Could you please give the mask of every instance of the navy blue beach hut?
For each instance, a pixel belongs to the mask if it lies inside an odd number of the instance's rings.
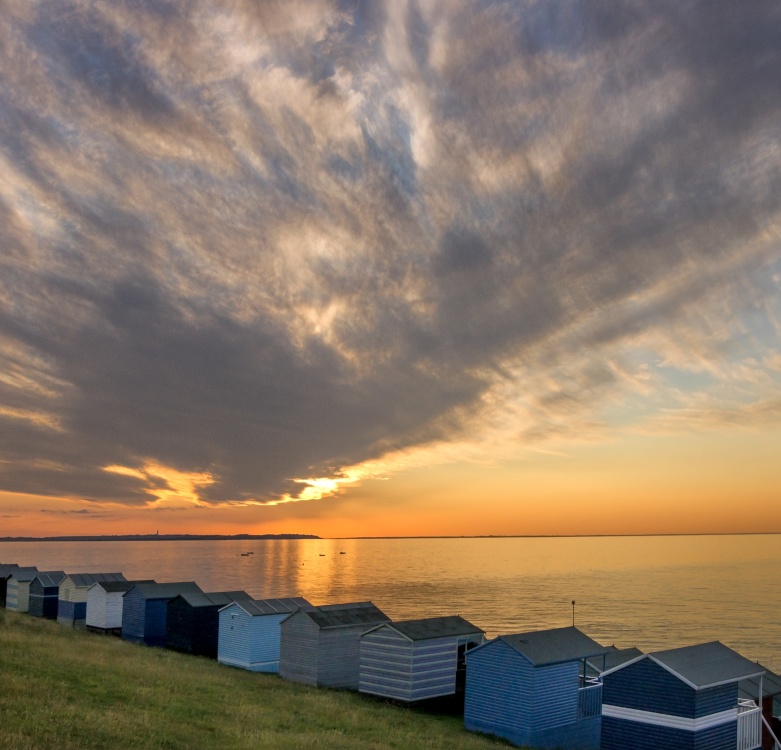
[[[168,602],[176,596],[186,593],[204,593],[194,582],[135,584],[123,595],[122,622],[121,637],[126,640],[151,646],[165,646],[166,637]]]
[[[16,564],[0,564],[0,606],[5,607],[6,602],[7,580],[13,572],[20,570],[20,566]]]
[[[300,609],[281,622],[280,658],[279,673],[285,679],[317,686],[358,690],[360,666],[360,635],[373,626],[391,620],[371,602],[361,602],[320,606],[310,610]]]
[[[87,594],[89,589],[97,581],[126,581],[123,573],[79,573],[66,575],[59,584],[57,615],[57,620],[59,624],[67,625],[73,627],[86,627]]]
[[[484,642],[484,631],[458,615],[383,623],[361,634],[359,691],[407,703],[417,702],[458,695],[463,698],[465,667],[464,653]]]
[[[243,591],[205,593],[185,592],[169,600],[166,627],[166,647],[170,649],[216,659],[217,655],[219,628],[219,609],[233,602],[251,600],[250,595]]]
[[[738,686],[741,681],[763,678],[765,670],[718,641],[646,654],[603,673],[603,707],[602,750],[752,750],[761,746],[761,717],[759,705],[749,700],[739,701]]]
[[[59,586],[66,574],[62,571],[49,571],[47,572],[39,572],[30,583],[29,592],[29,615],[50,619],[57,619]]]
[[[600,746],[601,708],[601,680],[586,675],[586,664],[604,656],[609,651],[574,627],[556,629],[500,636],[466,653],[466,686],[464,720],[466,729],[501,736],[514,744],[535,748],[561,748],[565,750],[597,750]]]
[[[275,673],[279,672],[281,621],[299,609],[313,609],[312,605],[304,598],[282,598],[276,599],[236,601],[219,610],[219,634],[217,659],[220,663],[242,668],[250,671]]]

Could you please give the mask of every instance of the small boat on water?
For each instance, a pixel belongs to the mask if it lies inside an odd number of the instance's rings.
[[[347,553],[343,551],[339,551],[341,552],[338,554],[343,555],[344,555]]]

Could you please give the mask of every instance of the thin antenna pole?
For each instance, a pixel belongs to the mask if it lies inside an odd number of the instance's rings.
[[[572,600],[571,605],[572,603],[572,625],[574,628],[575,624],[575,604],[576,604],[575,600]]]

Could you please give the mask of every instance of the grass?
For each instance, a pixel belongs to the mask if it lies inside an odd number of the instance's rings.
[[[284,681],[276,675],[255,674],[217,664],[210,660],[132,644],[113,637],[96,635],[0,608],[0,749],[29,750],[55,747],[59,750],[151,748],[253,748],[337,748],[341,750],[381,748],[441,748],[449,750],[496,750],[507,745],[504,741],[464,731],[461,718],[427,714],[377,701],[356,693],[313,688]]]

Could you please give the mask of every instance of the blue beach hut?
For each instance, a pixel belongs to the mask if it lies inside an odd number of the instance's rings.
[[[304,598],[283,598],[260,600],[236,601],[219,610],[219,633],[217,658],[220,663],[242,668],[250,671],[279,673],[281,621],[299,609],[313,609],[312,605]]]
[[[168,602],[179,594],[188,593],[204,593],[194,582],[173,582],[166,583],[135,584],[124,594],[123,603],[121,637],[126,640],[151,646],[165,646],[167,621]]]
[[[741,681],[738,687],[738,696],[740,701],[752,701],[761,707],[763,716],[762,739],[762,750],[781,750],[781,677],[759,664],[759,668],[767,670],[763,676]]]
[[[251,600],[251,596],[244,591],[200,593],[189,592],[181,593],[169,601],[166,628],[166,648],[211,658],[217,658],[219,626],[219,609],[233,602]]]
[[[123,573],[78,573],[66,575],[59,584],[57,615],[58,623],[75,627],[85,627],[86,623],[87,595],[89,588],[98,581],[126,581]]]
[[[46,572],[39,572],[29,585],[29,607],[28,611],[30,615],[50,619],[57,619],[59,585],[66,574],[62,571],[48,571]]]
[[[283,678],[316,686],[358,690],[360,665],[360,634],[373,626],[391,620],[371,602],[360,602],[320,606],[310,609],[299,609],[281,622],[280,656],[279,673]]]
[[[739,700],[738,688],[740,681],[762,679],[765,669],[717,641],[646,654],[603,673],[603,707],[602,750],[752,750],[761,746],[761,709],[753,700]]]
[[[586,676],[586,662],[603,656],[609,651],[574,627],[562,628],[500,636],[466,653],[466,688],[464,714],[465,727],[469,730],[497,735],[515,744],[536,748],[561,748],[565,750],[598,750],[600,745],[601,709],[601,682],[599,678]]]
[[[38,572],[36,567],[20,567],[14,571],[6,578],[6,601],[5,605],[7,609],[20,612],[28,612],[29,606],[29,589],[31,581],[34,579]]]
[[[465,652],[485,642],[484,631],[458,615],[383,623],[361,634],[359,692],[366,693],[409,703],[463,694],[464,686]]]

